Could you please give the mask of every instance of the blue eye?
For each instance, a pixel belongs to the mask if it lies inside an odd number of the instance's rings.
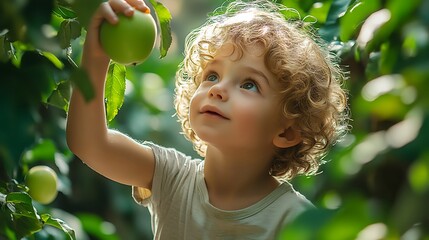
[[[218,80],[218,76],[216,74],[212,73],[208,75],[207,74],[206,81],[214,82],[217,82]]]
[[[255,92],[259,92],[259,90],[257,84],[253,81],[247,81],[243,83],[240,87],[246,90],[254,91]]]

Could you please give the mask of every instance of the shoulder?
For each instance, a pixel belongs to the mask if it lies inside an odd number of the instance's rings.
[[[299,215],[305,211],[310,209],[314,209],[315,207],[310,200],[309,201],[306,197],[296,190],[294,188],[290,183],[285,181],[281,183],[281,187],[284,188],[280,203],[283,207],[284,211],[284,225],[285,225],[294,219]]]
[[[154,178],[153,176],[152,185],[150,191],[138,189],[133,189],[133,195],[137,202],[147,206],[147,200],[150,200],[154,203],[161,204],[162,199],[170,199],[172,198],[171,194],[179,192],[170,190],[175,189],[182,189],[190,187],[195,180],[197,174],[200,170],[200,164],[203,160],[194,158],[183,153],[174,148],[164,147],[154,143],[146,141],[143,144],[151,148],[154,155],[155,161]]]

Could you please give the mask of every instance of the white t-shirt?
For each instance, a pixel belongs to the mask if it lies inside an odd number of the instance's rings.
[[[193,159],[174,149],[161,147],[150,142],[146,142],[153,150],[155,158],[155,169],[150,198],[146,196],[147,190],[133,186],[133,196],[136,202],[149,208],[151,215],[154,239],[184,239],[188,240],[197,239],[274,239],[282,228],[300,213],[313,206],[307,199],[293,189],[289,182],[282,182],[274,191],[258,202],[244,209],[229,211],[219,209],[210,204],[208,194],[203,175],[204,161],[197,159]]]

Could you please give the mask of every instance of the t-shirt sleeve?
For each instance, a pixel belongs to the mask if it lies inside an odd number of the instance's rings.
[[[162,205],[164,199],[170,199],[174,192],[181,188],[180,186],[186,178],[192,165],[195,165],[196,160],[191,160],[191,158],[173,148],[166,148],[150,142],[145,142],[143,143],[152,148],[155,160],[155,167],[151,190],[139,187],[132,186],[132,196],[136,202],[146,207],[149,205]]]
[[[283,219],[283,227],[287,226],[287,225],[295,219],[304,212],[311,209],[315,209],[316,207],[304,196],[298,192],[293,189],[291,191],[286,194],[287,195],[289,199],[289,203],[291,204],[290,210],[286,212],[285,216]]]

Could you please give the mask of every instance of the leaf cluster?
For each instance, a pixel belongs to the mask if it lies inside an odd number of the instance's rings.
[[[70,184],[68,178],[68,162],[72,156],[65,143],[64,127],[61,123],[65,120],[70,98],[72,84],[80,89],[88,101],[93,97],[94,91],[86,72],[78,66],[86,27],[93,13],[102,1],[66,0],[19,1],[6,0],[0,2],[0,110],[2,114],[0,121],[0,204],[0,238],[15,239],[36,235],[47,226],[51,226],[63,232],[66,239],[75,239],[74,232],[65,222],[46,213],[38,214],[37,208],[45,211],[50,208],[45,208],[33,203],[22,182],[29,166],[36,164],[46,164],[51,165],[61,172],[60,177],[63,194],[70,194]],[[126,75],[126,68],[116,63],[111,63],[106,86],[106,101],[107,117],[110,121],[115,117],[122,105],[124,98]],[[158,21],[161,30],[160,41],[160,58],[165,57],[171,44],[170,13],[161,3],[151,0],[151,4],[154,9],[154,15]],[[100,222],[94,225],[98,227],[104,223]]]

